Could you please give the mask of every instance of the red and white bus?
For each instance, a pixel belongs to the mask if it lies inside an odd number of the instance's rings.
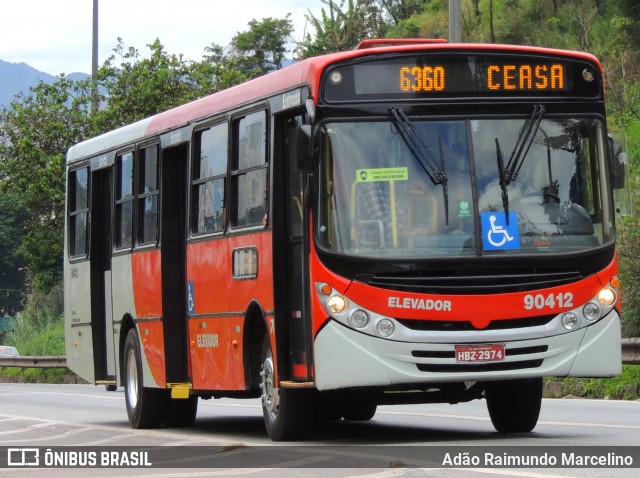
[[[591,54],[530,47],[447,43],[427,40],[381,41],[365,41],[355,50],[308,59],[284,69],[80,143],[69,150],[65,248],[65,330],[68,367],[91,383],[124,387],[129,421],[133,427],[188,426],[195,421],[198,398],[261,398],[266,429],[273,440],[301,439],[315,420],[370,420],[379,404],[457,402],[486,398],[490,417],[498,432],[526,432],[534,429],[540,412],[543,376],[608,377],[621,371],[619,284],[615,246],[614,189],[622,186],[622,161],[611,146],[606,125],[601,65]]]

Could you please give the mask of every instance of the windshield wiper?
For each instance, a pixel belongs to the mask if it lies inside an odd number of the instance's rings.
[[[388,109],[393,116],[399,133],[422,168],[434,185],[440,184],[443,188],[443,194],[445,218],[446,225],[448,225],[448,180],[445,167],[444,150],[442,142],[442,138],[439,138],[439,145],[440,165],[439,167],[420,136],[416,131],[415,126],[406,115],[404,111],[396,106]]]
[[[511,182],[516,180],[517,177],[538,130],[545,110],[544,106],[540,105],[535,105],[531,116],[526,122],[520,132],[516,145],[506,166],[504,173],[504,179],[507,185]]]
[[[520,131],[516,144],[507,164],[504,166],[504,159],[498,138],[495,138],[497,158],[503,207],[506,217],[507,226],[509,223],[509,207],[507,187],[510,183],[516,180],[522,166],[539,128],[545,109],[543,105],[535,105],[532,114],[527,120]]]
[[[499,175],[499,183],[501,190],[503,209],[505,213],[507,224],[509,224],[509,204],[508,199],[507,186],[509,183],[506,179],[506,173],[504,163],[504,159],[501,147],[500,146],[499,139],[495,137],[496,148],[497,160]]]

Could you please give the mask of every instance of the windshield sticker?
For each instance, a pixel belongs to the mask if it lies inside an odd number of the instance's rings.
[[[471,217],[471,211],[470,202],[467,200],[459,200],[457,204],[458,204],[458,217],[461,218],[466,218]]]
[[[541,249],[545,249],[550,248],[552,244],[551,241],[546,234],[544,234],[538,238],[534,240],[534,246],[535,246]]]
[[[397,167],[395,168],[373,168],[356,170],[356,181],[360,182],[394,181],[403,180],[408,180],[408,167]]]
[[[506,216],[504,212],[482,212],[481,217],[483,241],[483,250],[516,250],[520,249],[520,243],[517,219],[517,214],[511,211],[508,216],[509,220],[507,225]]]

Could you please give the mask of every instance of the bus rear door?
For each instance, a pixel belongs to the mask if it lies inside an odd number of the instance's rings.
[[[109,387],[115,386],[116,381],[114,335],[114,328],[112,306],[111,260],[112,254],[112,202],[113,170],[109,167],[92,171],[91,204],[91,212],[90,252],[92,338],[93,346],[95,379],[96,383],[103,383]]]

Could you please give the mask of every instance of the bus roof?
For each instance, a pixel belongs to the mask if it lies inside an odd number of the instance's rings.
[[[321,73],[329,64],[357,57],[375,55],[382,53],[399,53],[421,51],[495,51],[564,55],[587,60],[593,62],[601,69],[600,62],[589,53],[528,46],[485,44],[452,44],[442,40],[424,39],[385,39],[364,41],[354,50],[336,53],[310,58],[260,77],[130,124],[85,141],[70,148],[66,158],[68,164],[135,143],[158,134],[172,130],[220,113],[269,97],[300,85],[308,86],[312,99],[317,102],[319,92]]]

